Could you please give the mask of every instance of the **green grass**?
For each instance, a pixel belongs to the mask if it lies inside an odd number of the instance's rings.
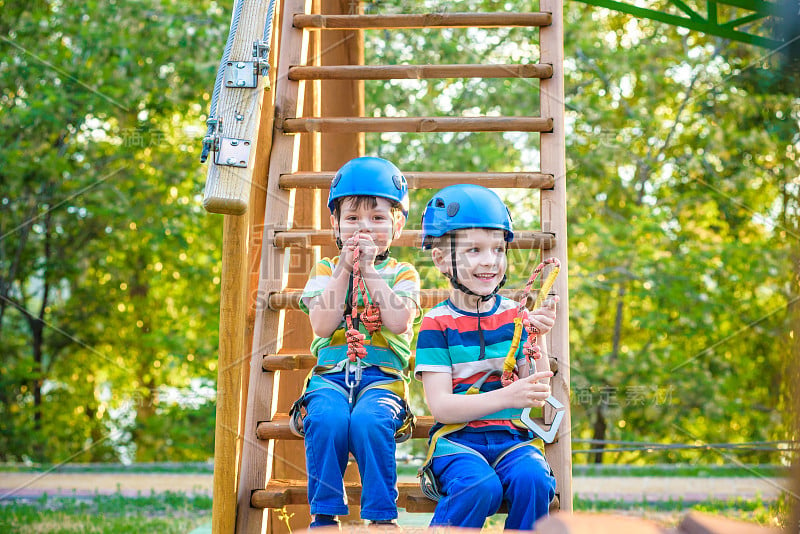
[[[0,505],[0,532],[7,533],[59,534],[64,533],[129,534],[165,533],[183,534],[210,520],[211,512],[211,498],[206,496],[190,496],[180,493],[166,492],[145,497],[127,497],[120,494],[96,495],[90,499],[80,499],[43,496],[33,502],[14,502]]]
[[[148,496],[127,497],[120,494],[96,495],[89,499],[44,496],[33,502],[11,502],[0,504],[0,532],[12,534],[89,533],[112,534],[186,533],[211,521],[211,499],[206,496],[191,496],[181,493],[167,492]],[[691,504],[673,500],[654,502],[625,502],[617,500],[590,500],[574,498],[574,510],[632,515],[652,520],[666,526],[675,526],[685,514],[692,510],[721,515],[763,525],[782,526],[788,516],[789,503],[787,498],[781,497],[777,501],[765,503],[759,499],[712,500]],[[498,515],[489,519],[489,525],[503,526],[504,516]]]
[[[207,462],[154,462],[152,463],[135,463],[131,464],[109,463],[94,463],[86,464],[78,463],[56,464],[36,464],[28,465],[16,463],[10,463],[0,464],[0,472],[43,472],[66,473],[177,473],[182,474],[213,473],[213,463]]]
[[[737,465],[701,465],[679,464],[662,464],[637,466],[633,465],[599,464],[573,464],[573,476],[590,476],[601,477],[606,476],[653,477],[772,477],[783,477],[788,476],[788,468],[780,465],[767,464]]]

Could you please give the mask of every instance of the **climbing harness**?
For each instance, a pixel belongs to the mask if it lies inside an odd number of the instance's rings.
[[[422,493],[432,500],[439,501],[441,497],[441,492],[432,470],[432,463],[437,443],[443,438],[466,427],[468,423],[456,423],[444,425],[435,432],[430,439],[428,451],[422,466],[418,469],[418,476],[420,480],[420,486]],[[493,370],[486,373],[466,391],[466,395],[472,395],[480,393],[481,388],[489,377],[499,375],[501,371]],[[495,460],[491,465],[492,469],[496,467],[502,459],[512,452],[524,446],[535,446],[536,438],[525,442],[516,444],[503,451]],[[467,445],[459,445],[463,448]]]
[[[480,389],[490,376],[500,374],[503,387],[515,382],[514,369],[516,365],[516,355],[521,339],[525,316],[527,312],[526,305],[530,296],[533,285],[547,265],[553,265],[553,269],[543,282],[532,309],[540,308],[552,286],[560,270],[560,261],[555,257],[545,259],[534,270],[526,285],[518,306],[517,315],[514,320],[514,333],[511,345],[504,361],[503,371],[489,371],[467,390],[468,395],[480,393]],[[431,467],[437,442],[446,436],[465,428],[468,423],[461,423],[444,425],[431,436],[427,456],[418,473],[422,492],[429,498],[435,501],[441,500],[441,493]],[[557,432],[565,413],[564,406],[551,395],[545,402],[557,410],[548,430],[543,429],[530,416],[531,408],[524,408],[519,420],[511,421],[518,425],[522,424],[546,443],[552,443],[555,439]],[[541,351],[537,344],[538,331],[533,327],[528,328],[528,338],[523,346],[523,353],[526,358],[536,360],[541,357]],[[494,467],[509,453],[522,446],[533,445],[535,440],[515,445],[502,453],[491,466]]]
[[[348,401],[352,406],[364,392],[372,388],[384,389],[393,393],[399,397],[402,402],[406,415],[402,425],[395,433],[395,442],[400,443],[407,441],[411,436],[416,424],[416,417],[412,412],[408,400],[408,387],[400,371],[389,367],[377,366],[383,373],[394,376],[396,378],[376,383],[361,391],[358,397],[352,398],[352,390]],[[312,369],[307,376],[300,397],[294,402],[289,411],[289,428],[294,435],[303,438],[305,434],[303,420],[307,412],[305,406],[305,397],[308,392],[309,382],[314,375],[321,376],[346,370],[345,384],[349,386],[347,376],[352,371],[348,368],[353,364],[348,360],[344,360],[332,368],[317,366]],[[330,384],[326,386],[340,391],[345,396],[348,392],[336,385]]]
[[[531,275],[525,287],[518,306],[517,315],[514,320],[514,334],[511,345],[505,359],[501,381],[504,387],[509,385],[515,381],[514,369],[516,365],[516,354],[519,344],[524,324],[523,320],[527,312],[526,305],[531,293],[533,284],[547,265],[553,265],[553,269],[544,281],[538,293],[533,309],[537,309],[542,305],[560,270],[560,263],[557,258],[551,257],[540,262]],[[526,328],[528,332],[528,338],[523,346],[523,353],[528,359],[538,360],[541,356],[541,351],[537,343],[538,330],[532,326]]]
[[[217,106],[223,83],[230,88],[257,88],[259,76],[264,78],[267,84],[265,90],[269,89],[269,79],[267,75],[269,67],[268,60],[276,0],[270,0],[267,10],[262,40],[253,42],[253,61],[231,61],[230,56],[244,6],[244,0],[238,0],[235,5],[228,36],[218,70],[212,95],[207,123],[207,133],[202,142],[201,163],[205,163],[210,151],[215,153],[214,163],[218,165],[243,166],[241,157],[229,157],[225,155],[242,151],[236,147],[251,146],[249,140],[223,138],[223,117],[217,117]],[[237,115],[236,120],[242,120],[241,115]],[[227,154],[220,154],[225,149]]]

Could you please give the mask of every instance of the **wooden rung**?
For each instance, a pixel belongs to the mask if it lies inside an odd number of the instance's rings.
[[[490,188],[511,188],[552,189],[554,185],[554,175],[532,172],[404,172],[410,189],[438,189],[457,184],[471,184],[480,185]],[[279,186],[283,189],[301,188],[314,189],[329,189],[336,172],[296,172],[298,173],[280,175]]]
[[[259,422],[256,432],[258,439],[265,440],[271,439],[292,440],[297,440],[302,439],[291,433],[288,423],[288,414],[282,413],[276,413],[271,421],[265,421]],[[417,423],[412,435],[413,438],[427,438],[430,430],[434,423],[433,418],[429,416],[421,416],[417,418]]]
[[[279,248],[294,247],[307,248],[311,246],[324,246],[333,244],[333,233],[329,230],[290,230],[275,232],[274,245]],[[514,239],[508,246],[512,249],[540,249],[547,250],[553,247],[555,240],[554,234],[543,232],[530,232],[520,231],[514,233]],[[399,237],[392,241],[392,246],[409,247],[421,247],[421,230],[406,230]]]
[[[346,30],[369,29],[402,28],[434,28],[457,27],[536,27],[547,26],[552,23],[552,14],[543,12],[529,13],[515,13],[500,12],[496,13],[440,13],[418,14],[356,15],[339,15],[295,14],[293,18],[294,27],[312,30]]]
[[[256,490],[251,494],[251,506],[258,508],[281,508],[288,505],[299,505],[308,504],[306,481],[296,480],[273,479],[268,484],[266,489]],[[417,483],[398,483],[399,497],[397,503],[398,507],[405,508],[409,496],[414,496],[423,502],[428,500],[435,508],[435,503],[426,498],[422,493]],[[356,503],[360,502],[361,492],[361,484],[356,482],[345,482],[345,489],[349,502]]]
[[[303,354],[267,354],[262,357],[262,370],[270,372],[281,371],[304,370],[308,370],[314,367],[316,363],[316,358],[308,353]],[[558,361],[554,358],[549,358],[550,369],[554,375],[558,373]],[[412,350],[411,360],[408,367],[413,370],[414,364],[414,354]]]
[[[289,427],[288,420],[288,414],[282,413],[276,413],[271,421],[262,421],[258,423],[256,435],[257,434],[258,439],[265,440],[271,439],[292,440],[299,440],[301,438],[292,433]],[[430,430],[434,423],[433,417],[429,416],[418,416],[416,425],[412,434],[412,438],[428,438]],[[533,418],[540,426],[547,427],[543,418]]]
[[[270,292],[268,302],[269,308],[273,310],[295,310],[299,309],[299,302],[302,291],[301,289],[288,289],[278,292]],[[449,297],[449,290],[443,289],[423,289],[420,293],[420,306],[424,309],[429,309],[445,300]],[[519,300],[523,294],[522,290],[503,289],[499,293],[504,296],[515,300]],[[534,299],[529,299],[529,304],[532,305],[535,298],[535,291],[534,294]]]
[[[446,65],[384,65],[374,66],[352,65],[330,66],[297,66],[289,67],[289,80],[371,80],[416,79],[471,78],[551,78],[553,70],[551,65],[539,64],[507,64],[493,65],[471,64],[450,64]]]
[[[306,481],[294,480],[274,479],[269,481],[266,489],[252,491],[250,502],[252,507],[261,509],[268,508],[282,508],[288,505],[299,505],[308,504]],[[397,503],[398,508],[405,508],[408,513],[432,513],[436,506],[436,502],[431,500],[422,493],[418,483],[414,482],[399,482],[397,486],[399,495]],[[356,482],[344,482],[345,490],[349,502],[356,503],[360,502],[361,492],[361,484]],[[556,512],[559,507],[558,496],[550,504],[550,512]],[[505,502],[497,513],[507,513],[507,506]]]
[[[310,354],[270,354],[263,356],[262,367],[264,371],[281,371],[311,369],[316,363],[316,358]]]
[[[530,117],[484,117],[388,117],[375,118],[367,117],[314,118],[289,118],[284,120],[282,127],[284,133],[311,133],[315,132],[328,133],[381,132],[416,132],[420,133],[441,132],[550,132],[553,128],[552,118]]]

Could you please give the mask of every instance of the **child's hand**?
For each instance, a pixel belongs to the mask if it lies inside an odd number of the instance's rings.
[[[357,239],[357,245],[360,250],[360,259],[362,268],[373,265],[376,256],[378,252],[377,248],[370,234],[358,232],[353,237],[353,239]]]
[[[357,246],[355,242],[352,237],[344,242],[341,249],[340,254],[340,264],[346,272],[351,273],[353,269],[354,257],[355,251]]]
[[[556,305],[558,301],[558,296],[545,300],[542,306],[527,313],[523,321],[524,325],[529,332],[531,327],[535,328],[537,334],[545,334],[551,330],[555,322],[556,314]]]
[[[508,392],[510,403],[509,408],[517,408],[540,407],[544,405],[546,399],[550,397],[551,393],[550,385],[539,381],[553,376],[552,371],[539,371],[527,377],[519,379],[502,390]]]

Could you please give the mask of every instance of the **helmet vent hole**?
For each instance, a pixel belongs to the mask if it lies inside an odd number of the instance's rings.
[[[444,208],[445,206],[445,205],[444,201],[440,198],[436,198],[435,201],[435,207],[438,208]]]
[[[342,173],[340,172],[336,174],[332,182],[331,187],[336,187],[341,179],[342,177]]]
[[[394,185],[395,186],[397,190],[402,190],[402,188],[404,180],[402,176],[398,175],[393,175],[392,178]]]
[[[450,218],[454,216],[458,213],[460,206],[457,202],[451,202],[447,207],[447,214]]]

